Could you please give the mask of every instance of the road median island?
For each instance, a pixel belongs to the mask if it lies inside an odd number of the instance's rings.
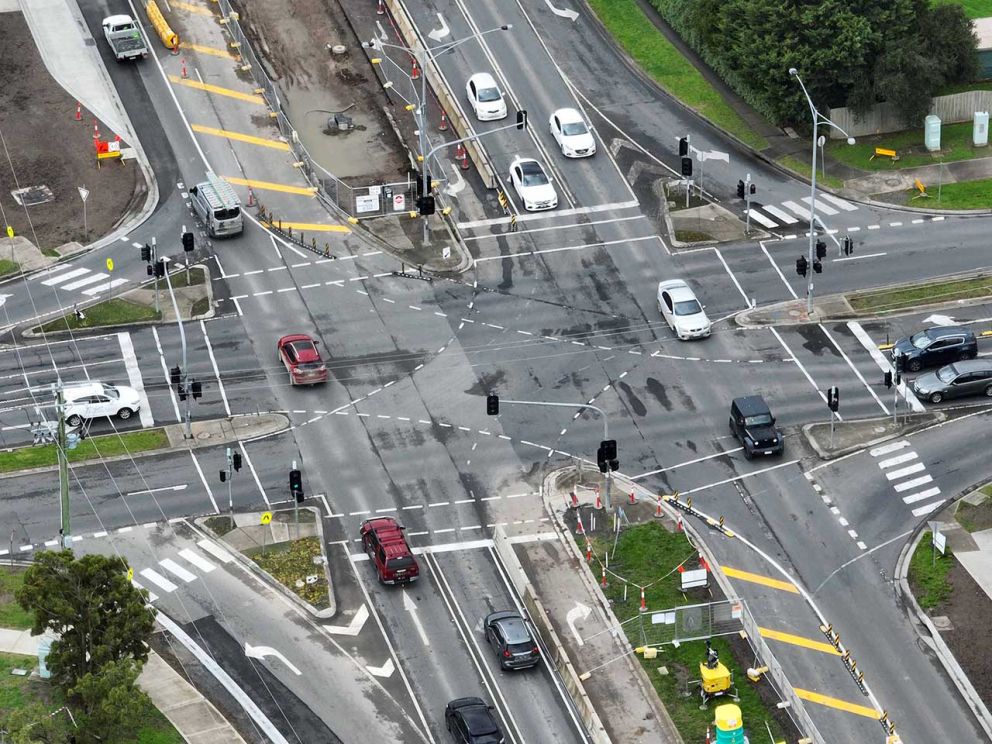
[[[73,449],[68,450],[68,460],[70,464],[105,458],[131,455],[151,450],[158,450],[169,446],[169,438],[164,427],[97,436],[84,439]],[[57,447],[53,444],[22,447],[0,452],[0,473],[5,473],[38,468],[57,467]]]
[[[992,275],[982,273],[976,276],[947,278],[932,281],[897,285],[873,290],[848,293],[844,296],[854,312],[860,316],[871,315],[884,315],[904,311],[917,311],[924,307],[954,302],[957,307],[963,301],[975,300],[982,301],[992,298]]]

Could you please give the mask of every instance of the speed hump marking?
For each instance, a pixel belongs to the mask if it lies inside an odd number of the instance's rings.
[[[260,519],[260,523],[263,525],[267,525],[271,522],[272,518],[272,512],[262,512]]]

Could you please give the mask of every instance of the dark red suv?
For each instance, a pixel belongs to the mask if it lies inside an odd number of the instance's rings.
[[[407,583],[416,580],[419,576],[419,566],[403,535],[404,527],[391,517],[381,517],[366,520],[362,523],[360,533],[364,549],[375,566],[380,582],[387,584]]]

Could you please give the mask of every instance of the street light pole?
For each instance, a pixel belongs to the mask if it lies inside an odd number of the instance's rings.
[[[162,259],[166,264],[164,273],[171,300],[177,319],[180,334],[182,359],[181,364],[181,382],[182,388],[185,393],[185,439],[192,439],[191,426],[191,392],[188,382],[189,374],[187,360],[187,344],[182,320],[172,286],[168,268],[169,257],[165,255]]]
[[[56,384],[57,437],[56,441],[59,475],[61,522],[60,537],[60,546],[63,550],[69,547],[70,539],[70,517],[68,468],[64,389],[60,378]]]

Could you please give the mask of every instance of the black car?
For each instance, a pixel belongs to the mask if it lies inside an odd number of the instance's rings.
[[[940,365],[975,358],[978,353],[976,337],[970,329],[958,326],[938,326],[921,331],[909,337],[901,338],[895,342],[892,351],[893,364],[898,368],[914,372],[926,366]]]
[[[782,435],[775,426],[775,419],[763,397],[755,395],[734,399],[732,403],[729,424],[734,436],[742,443],[745,456],[749,460],[756,454],[772,455],[782,453],[784,446]]]
[[[540,651],[528,627],[520,615],[513,611],[500,611],[488,614],[484,620],[484,630],[486,638],[496,654],[502,669],[517,669],[533,667],[540,662]]]
[[[493,708],[477,697],[466,697],[451,701],[446,705],[445,720],[448,731],[453,734],[455,740],[461,744],[501,744],[506,740],[493,714]]]

